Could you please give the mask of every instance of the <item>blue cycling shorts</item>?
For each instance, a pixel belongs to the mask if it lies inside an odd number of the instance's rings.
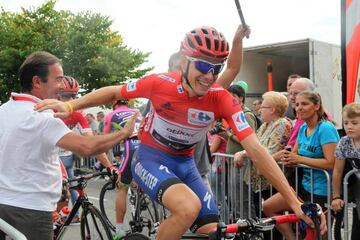
[[[197,195],[201,202],[201,209],[198,217],[190,229],[194,232],[200,227],[209,223],[218,222],[219,218],[218,211],[213,196],[204,183],[196,167],[194,160],[192,156],[185,156],[173,155],[151,147],[141,144],[140,145],[132,162],[132,166],[131,168],[134,179],[139,186],[149,195],[152,200],[155,200],[161,204],[163,195],[169,187],[175,184],[182,183],[186,185]]]

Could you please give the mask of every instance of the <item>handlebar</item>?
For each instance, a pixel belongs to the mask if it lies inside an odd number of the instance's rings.
[[[212,240],[224,239],[226,236],[226,234],[245,234],[249,233],[252,234],[256,234],[260,232],[268,231],[273,229],[275,225],[286,223],[294,222],[298,222],[305,223],[294,214],[288,214],[286,215],[280,215],[267,218],[257,219],[238,219],[237,223],[225,225],[224,223],[219,223],[215,232],[209,234],[209,239]],[[305,240],[321,239],[320,232],[320,227],[321,207],[316,204],[303,204],[302,207],[304,213],[312,219],[315,225],[315,229],[310,229],[310,227],[306,227],[306,235]]]
[[[107,172],[97,172],[95,173],[87,174],[76,177],[72,179],[70,179],[68,180],[69,184],[71,182],[79,182],[79,183],[83,181],[87,181],[91,179],[92,178],[94,178],[100,176],[109,176],[111,175]]]

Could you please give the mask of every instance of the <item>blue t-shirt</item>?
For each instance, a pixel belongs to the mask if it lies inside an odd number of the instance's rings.
[[[339,136],[337,131],[335,127],[331,122],[327,121],[320,121],[313,131],[310,136],[306,136],[306,132],[308,127],[305,122],[300,128],[297,140],[298,142],[298,155],[311,158],[324,158],[323,150],[322,149],[322,145],[333,142],[336,143],[339,141]],[[324,172],[319,170],[313,170],[313,186],[314,194],[318,195],[327,196],[327,181],[326,176]],[[309,192],[311,191],[311,186],[310,169],[305,168],[302,181],[303,188]]]

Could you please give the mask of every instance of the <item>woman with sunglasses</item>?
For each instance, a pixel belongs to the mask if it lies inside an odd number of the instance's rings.
[[[194,232],[207,233],[215,229],[218,221],[218,211],[212,195],[204,184],[197,170],[192,156],[195,145],[206,136],[207,130],[215,119],[223,118],[227,121],[255,164],[259,169],[285,197],[298,216],[310,224],[311,220],[302,212],[300,203],[291,189],[280,169],[267,151],[259,142],[246,121],[240,104],[235,101],[229,92],[218,85],[214,84],[229,55],[229,44],[221,33],[211,27],[201,27],[188,32],[181,43],[181,72],[154,74],[144,77],[137,81],[128,83],[122,86],[115,86],[99,89],[80,98],[64,103],[47,100],[36,106],[39,111],[50,108],[57,110],[56,116],[64,116],[77,109],[104,104],[110,102],[115,99],[148,98],[152,104],[152,108],[146,119],[144,127],[141,133],[141,142],[132,165],[133,178],[149,196],[165,206],[171,213],[170,217],[163,221],[158,230],[157,239],[179,239],[189,228]],[[240,28],[241,40],[249,33],[247,28]],[[324,221],[321,226],[322,231],[327,230]]]
[[[85,115],[82,111],[73,111],[67,118],[63,119],[64,123],[72,130],[78,130],[82,135],[87,136],[92,136],[93,134]],[[64,101],[68,101],[76,98],[79,90],[79,85],[75,78],[68,76],[64,76],[63,81],[65,88],[60,94],[59,100]],[[59,156],[62,162],[66,169],[68,176],[70,180],[74,178],[74,168],[75,154],[68,150],[64,149],[60,149]],[[107,156],[104,152],[100,154],[96,155],[97,160],[99,161],[106,167],[111,171],[115,171]],[[75,204],[78,194],[75,190],[71,189],[70,191],[71,195],[71,201],[73,205]],[[76,213],[78,214],[74,217],[71,225],[76,225],[80,224],[79,212]],[[74,185],[75,183],[71,181],[70,185]]]
[[[360,104],[356,103],[352,103],[346,105],[343,109],[343,123],[345,131],[347,135],[341,138],[336,148],[335,155],[335,164],[333,174],[333,192],[331,206],[335,212],[340,212],[344,206],[344,201],[341,192],[342,182],[344,174],[344,170],[350,165],[349,169],[355,168],[356,169],[360,169]],[[359,171],[349,178],[349,192],[351,195],[349,199],[354,198],[356,205],[356,209],[353,210],[353,219],[351,236],[351,240],[359,239],[360,231],[360,218],[359,220],[360,212],[360,173]]]

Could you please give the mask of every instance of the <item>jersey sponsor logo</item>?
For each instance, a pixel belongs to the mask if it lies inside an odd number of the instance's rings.
[[[250,127],[246,120],[245,115],[243,111],[235,113],[232,116],[232,120],[233,120],[236,127],[239,132],[246,128]]]
[[[135,166],[135,173],[147,187],[151,190],[155,187],[158,182],[158,179],[147,170],[144,168],[140,162],[138,162]]]
[[[129,82],[126,87],[127,92],[131,92],[136,90],[136,82]]]
[[[159,168],[159,170],[164,171],[169,174],[170,174],[170,173],[167,167],[163,165],[160,165]]]
[[[188,111],[188,122],[195,125],[206,126],[213,122],[214,120],[214,114],[213,112],[203,111],[195,109],[189,108]]]
[[[177,86],[178,93],[184,93],[183,86],[182,88],[181,84]]]
[[[203,199],[203,200],[206,204],[207,207],[210,211],[210,205],[212,197],[212,195],[208,192],[207,191]]]
[[[174,78],[164,75],[159,75],[159,77],[165,80],[170,82],[175,83],[176,80]]]

